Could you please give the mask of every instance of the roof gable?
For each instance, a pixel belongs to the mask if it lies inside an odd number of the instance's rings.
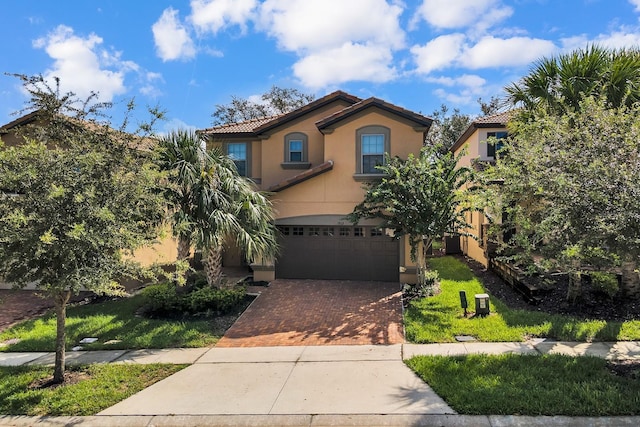
[[[337,112],[315,123],[317,128],[321,131],[330,129],[342,121],[347,119],[369,108],[377,108],[415,123],[415,127],[424,128],[424,132],[429,129],[433,121],[433,119],[413,112],[397,106],[377,98],[373,97],[356,103]]]
[[[206,129],[199,131],[205,136],[214,136],[218,135],[231,136],[241,136],[258,137],[258,135],[266,133],[276,128],[332,103],[340,101],[350,104],[354,104],[362,100],[361,99],[342,91],[335,91],[304,106],[288,113],[274,116],[250,120],[242,122],[222,125]]]

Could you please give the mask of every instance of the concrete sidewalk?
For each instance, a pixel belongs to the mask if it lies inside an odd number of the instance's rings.
[[[440,355],[457,355],[475,353],[499,354],[503,353],[592,355],[609,359],[640,359],[640,342],[602,343],[573,343],[536,340],[522,343],[461,343],[420,345],[410,344],[383,346],[336,346],[221,348],[75,352],[69,352],[69,364],[100,363],[186,363],[190,366],[92,417],[20,417],[0,416],[0,425],[24,426],[29,425],[151,426],[170,425],[293,425],[297,426],[344,425],[504,426],[509,425],[555,426],[634,426],[640,424],[639,417],[554,417],[468,416],[458,415],[404,364],[403,360],[419,354]],[[0,353],[0,365],[19,365],[52,364],[53,353]]]
[[[389,348],[400,349],[398,358],[407,359],[416,355],[439,355],[448,356],[470,354],[502,354],[506,353],[525,354],[564,354],[572,356],[593,356],[613,360],[640,359],[640,341],[604,342],[566,342],[541,339],[534,339],[526,342],[503,342],[495,343],[477,342],[426,344],[408,344],[385,346],[356,346],[288,347],[221,348],[188,348],[166,349],[80,351],[66,353],[67,364],[71,365],[97,363],[156,363],[193,364],[201,362],[201,358],[207,353],[216,354],[231,352],[241,359],[234,360],[240,362],[245,355],[253,355],[262,351],[271,355],[281,352],[295,354],[301,349],[309,349],[307,353],[316,351],[321,352],[329,352],[335,355],[337,362],[342,357],[353,357],[343,355],[342,349],[351,349],[364,348],[381,353],[389,352]],[[0,366],[39,365],[53,365],[55,352],[28,352],[22,353],[0,352]],[[259,362],[254,356],[251,360]],[[291,361],[290,355],[286,360]],[[281,348],[286,350],[273,350]],[[324,348],[330,350],[318,350]]]

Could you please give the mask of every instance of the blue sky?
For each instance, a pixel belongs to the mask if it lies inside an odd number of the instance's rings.
[[[216,104],[228,103],[233,95],[248,98],[258,97],[272,86],[295,88],[320,97],[338,88],[363,98],[374,96],[428,116],[443,103],[475,116],[479,110],[476,99],[501,95],[503,87],[525,75],[535,60],[595,43],[614,48],[640,46],[640,0],[198,0],[163,0],[143,1],[121,0],[4,0],[0,38],[0,72],[60,76],[63,90],[85,95],[91,90],[98,91],[102,100],[121,104],[133,96],[139,105],[159,105],[167,111],[168,121],[160,125],[159,132],[182,127],[209,128]],[[0,124],[14,119],[10,114],[23,107],[25,97],[16,78],[0,75]]]

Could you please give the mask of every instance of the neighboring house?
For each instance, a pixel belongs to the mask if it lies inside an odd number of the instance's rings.
[[[344,218],[364,197],[363,184],[382,178],[375,166],[383,163],[385,153],[405,158],[411,153],[418,155],[433,120],[376,98],[361,99],[339,90],[292,112],[274,117],[224,125],[200,131],[207,141],[208,148],[219,147],[234,159],[240,173],[254,181],[258,189],[270,192],[277,225],[281,233],[281,251],[276,260],[260,260],[252,264],[255,280],[271,280],[278,278],[366,280],[416,282],[415,267],[411,260],[407,239],[393,239],[391,230],[380,229],[376,220],[364,221],[354,226]],[[242,264],[242,256],[227,249],[225,266]]]
[[[153,246],[140,248],[135,252],[133,257],[139,262],[146,266],[154,264],[163,264],[172,263],[176,260],[177,252],[177,244],[176,240],[170,237],[166,237]],[[18,127],[36,123],[39,119],[37,110],[28,114],[21,116],[14,120],[4,125],[0,126],[0,138],[7,147],[21,144],[23,140],[16,132]],[[0,289],[12,287],[7,283],[3,283],[0,277]],[[171,235],[170,231],[167,231],[167,236]],[[147,139],[143,142],[147,145]]]
[[[472,122],[451,148],[456,156],[464,150],[464,156],[459,160],[459,165],[478,169],[489,163],[495,162],[496,153],[500,148],[500,144],[488,144],[487,139],[493,137],[499,140],[507,136],[507,123],[512,112],[509,111],[479,118]],[[462,253],[486,266],[489,264],[489,245],[487,240],[487,230],[489,223],[484,212],[472,211],[467,213],[466,221],[472,226],[467,231],[478,239],[466,236],[460,236],[460,246]]]

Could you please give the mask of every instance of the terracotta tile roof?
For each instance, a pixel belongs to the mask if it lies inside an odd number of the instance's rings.
[[[307,170],[294,176],[287,179],[267,189],[267,191],[272,192],[278,192],[295,185],[326,172],[332,169],[334,164],[332,160],[329,160],[313,168]]]
[[[490,124],[495,125],[493,124],[505,125],[513,115],[515,110],[509,110],[507,111],[498,113],[488,116],[481,117],[476,119],[473,123],[478,124]]]
[[[372,97],[358,102],[335,113],[317,122],[316,125],[319,130],[329,128],[336,123],[349,117],[367,108],[374,106],[405,118],[416,123],[419,126],[426,127],[427,129],[431,126],[433,119],[413,112],[374,97]]]
[[[222,134],[234,134],[253,133],[258,128],[266,124],[283,116],[284,115],[276,115],[267,117],[254,119],[246,121],[235,123],[226,124],[209,128],[199,131],[201,133],[205,135]]]
[[[309,112],[322,107],[328,104],[339,100],[351,104],[361,101],[361,99],[342,91],[335,91],[304,106],[288,113],[236,123],[217,126],[199,131],[203,136],[252,136],[256,137],[260,134],[275,128],[299,117]]]

